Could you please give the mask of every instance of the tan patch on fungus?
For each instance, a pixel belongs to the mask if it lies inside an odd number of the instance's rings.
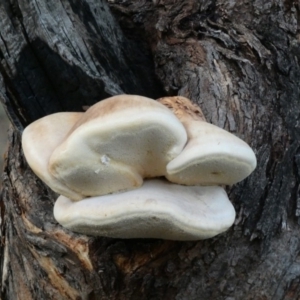
[[[180,96],[175,96],[173,97],[165,97],[157,99],[157,101],[169,108],[176,116],[180,119],[187,115],[191,118],[195,120],[198,120],[205,121],[205,118],[203,113],[199,106],[193,103],[188,99],[184,97]]]
[[[119,95],[101,101],[89,107],[79,120],[75,123],[73,127],[70,131],[68,135],[70,135],[77,128],[83,124],[88,122],[96,118],[100,118],[109,115],[114,112],[118,111],[122,111],[128,109],[128,107],[132,107],[141,106],[141,103],[145,103],[146,107],[147,105],[149,110],[152,107],[150,106],[157,107],[157,103],[154,101],[148,101],[153,99],[135,95]]]

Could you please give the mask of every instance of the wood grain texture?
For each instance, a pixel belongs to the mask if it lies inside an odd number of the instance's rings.
[[[107,96],[121,92],[136,93],[156,98],[168,95],[180,95],[190,98],[201,107],[207,120],[237,135],[249,143],[255,151],[258,161],[258,168],[249,178],[227,190],[237,212],[237,222],[227,233],[209,240],[194,242],[174,242],[158,240],[124,240],[90,237],[74,234],[63,229],[53,220],[52,209],[56,196],[35,177],[24,160],[20,146],[20,133],[16,130],[10,134],[10,143],[5,170],[1,204],[1,299],[36,299],[234,299],[279,299],[292,300],[300,298],[300,239],[299,235],[300,213],[299,182],[300,175],[299,88],[299,3],[290,1],[203,0],[107,1],[120,27],[111,16],[104,2],[88,0],[82,1],[10,1],[0,3],[0,70],[1,98],[16,128],[21,128],[39,117],[56,111],[77,110]],[[140,59],[139,52],[151,76],[146,76],[136,59]],[[125,51],[126,47],[133,47],[137,52]],[[105,16],[98,17],[103,6]]]
[[[82,106],[91,105],[108,96],[123,93],[132,93],[144,95],[149,90],[147,94],[154,97],[160,95],[160,90],[153,74],[152,65],[149,54],[142,52],[134,43],[129,43],[112,17],[104,1],[31,1],[24,0],[20,1],[1,1],[0,6],[0,20],[1,36],[0,40],[1,74],[1,98],[7,108],[8,113],[13,123],[20,130],[31,122],[47,114],[62,111],[83,111]]]

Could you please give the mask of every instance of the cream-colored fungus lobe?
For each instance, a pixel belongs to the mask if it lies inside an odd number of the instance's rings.
[[[145,97],[132,95],[118,95],[97,103],[91,107],[84,113],[60,113],[47,116],[30,124],[24,131],[22,139],[24,154],[29,164],[37,175],[54,191],[74,200],[79,200],[89,196],[101,195],[138,188],[142,185],[144,179],[166,175],[166,165],[182,151],[187,139],[187,135],[183,126],[173,113],[161,104],[151,99]]]
[[[152,179],[144,181],[143,186],[137,189],[120,193],[89,198],[75,202],[63,196],[59,197],[55,203],[54,214],[57,221],[65,227],[73,231],[93,235],[121,238],[160,238],[172,240],[195,240],[209,238],[226,231],[233,223],[235,218],[235,211],[224,190],[218,186],[204,187],[196,186],[190,187],[174,184],[161,179]]]
[[[49,172],[48,168],[49,160],[53,152],[63,141],[76,122],[82,117],[83,113],[56,113],[42,118],[32,123],[26,127],[22,135],[22,146],[25,157],[29,165],[36,175],[52,189],[59,194],[67,195],[74,200],[81,196],[71,189],[70,189],[62,182],[58,180],[51,174]]]
[[[157,100],[174,112],[186,129],[188,136],[188,141],[185,147],[181,153],[167,164],[167,178],[172,182],[187,185],[218,185],[222,184],[229,185],[236,183],[244,179],[252,173],[256,166],[256,157],[249,145],[234,135],[214,125],[207,123],[200,109],[187,98],[176,96],[178,97],[164,97]]]
[[[146,97],[127,95],[121,95],[104,100],[89,108],[73,127],[64,141],[54,150],[49,162],[49,170],[53,177],[65,183],[69,188],[82,195],[82,197],[103,195],[137,188],[141,186],[144,178],[164,176],[166,172],[166,165],[180,153],[186,143],[187,137],[185,129],[175,115],[159,103]]]

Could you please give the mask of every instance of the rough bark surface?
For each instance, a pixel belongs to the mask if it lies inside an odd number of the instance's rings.
[[[15,127],[10,136],[10,147],[6,160],[1,205],[1,299],[269,299],[300,299],[300,238],[299,234],[300,214],[300,110],[299,67],[300,51],[299,32],[300,2],[279,0],[266,1],[230,0],[207,0],[108,1],[119,27],[104,2],[91,0],[75,1],[71,0],[53,1],[5,0],[0,3],[0,74],[1,98]],[[56,196],[31,172],[24,159],[20,146],[20,134],[23,127],[39,117],[58,111],[76,111],[108,96],[124,92],[141,94],[153,97],[177,94],[188,97],[201,106],[207,120],[241,137],[254,148],[258,159],[258,167],[250,177],[241,183],[226,189],[237,211],[237,222],[227,233],[209,240],[194,242],[176,242],[157,240],[122,240],[103,238],[92,238],[66,231],[53,220],[52,209]]]

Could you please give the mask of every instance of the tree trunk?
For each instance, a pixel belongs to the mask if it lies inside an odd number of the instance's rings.
[[[260,299],[300,299],[300,238],[299,234],[300,200],[299,184],[300,176],[300,88],[299,1],[195,0],[152,1],[138,0],[108,0],[114,19],[105,1],[96,0],[55,0],[1,0],[0,8],[0,97],[14,126],[9,135],[10,147],[6,158],[0,207],[1,213],[0,249],[1,299]],[[248,142],[256,152],[258,163],[257,169],[249,178],[227,190],[237,212],[236,224],[227,232],[212,239],[196,242],[180,242],[157,240],[124,240],[85,236],[65,230],[54,220],[52,210],[57,196],[38,179],[29,168],[22,154],[20,139],[23,128],[33,121],[45,115],[59,111],[82,111],[84,107],[112,95],[122,93],[138,94],[156,98],[166,95],[179,95],[188,97],[200,105],[208,121],[230,131]]]

